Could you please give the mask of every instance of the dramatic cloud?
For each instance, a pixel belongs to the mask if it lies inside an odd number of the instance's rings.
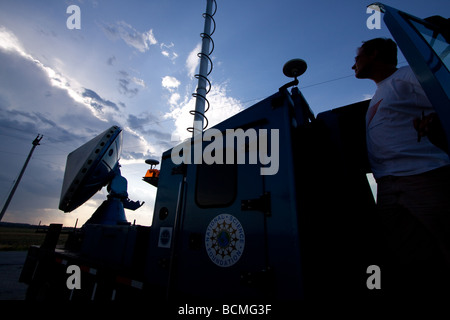
[[[181,97],[180,94],[175,92],[176,93],[171,94],[170,99],[169,97],[169,101],[168,101],[171,106],[176,106],[178,104]]]
[[[180,81],[174,77],[168,76],[166,76],[162,78],[162,86],[170,91],[174,90],[175,89],[180,85]]]
[[[114,56],[112,56],[107,59],[107,64],[110,66],[114,65],[115,61],[116,61],[116,57]]]
[[[242,103],[238,100],[231,97],[227,96],[226,86],[217,84],[212,86],[211,90],[207,97],[210,103],[210,110],[204,115],[208,118],[209,126],[207,127],[211,127],[230,117],[243,109]],[[174,120],[176,128],[172,135],[171,141],[175,142],[178,141],[178,142],[191,137],[192,133],[188,132],[187,128],[192,126],[194,117],[188,112],[195,109],[195,103],[196,99],[192,97],[186,96],[183,101],[177,106],[171,109],[171,111],[165,114],[164,118]]]
[[[84,103],[77,102],[70,96],[68,91],[55,85],[42,65],[15,52],[7,52],[0,49],[0,74],[8,76],[0,77],[0,134],[2,138],[0,142],[2,175],[0,182],[1,195],[3,199],[17,175],[30,149],[32,141],[39,132],[44,135],[41,145],[37,147],[29,164],[26,172],[4,217],[4,221],[15,221],[33,223],[41,223],[59,222],[68,225],[73,225],[77,216],[83,222],[92,212],[83,207],[73,214],[63,215],[58,209],[59,199],[67,154],[85,142],[91,139],[97,133],[93,130],[107,129],[108,125],[93,115]]]
[[[134,85],[141,86],[139,87],[145,88],[146,86],[145,81],[136,77],[132,77],[125,71],[119,71],[121,78],[118,79],[119,83],[119,92],[124,95],[129,97],[133,97],[139,92],[139,88],[135,87],[131,87]]]
[[[97,93],[92,90],[88,89],[85,88],[83,93],[82,94],[83,97],[90,98],[89,102],[91,106],[100,111],[103,111],[105,107],[106,108],[111,108],[116,111],[120,111],[118,107],[114,102],[101,98]]]
[[[16,36],[9,30],[3,26],[0,26],[0,48],[6,51],[15,51],[19,53],[24,56],[26,56],[26,55],[22,46],[20,42]]]
[[[160,44],[161,54],[164,56],[168,58],[173,61],[178,57],[178,55],[177,53],[173,51],[174,44],[172,43],[168,44],[162,43]]]
[[[128,174],[137,171],[144,173],[146,166],[143,160],[150,155],[156,155],[163,148],[150,145],[142,135],[156,139],[169,140],[168,135],[164,136],[155,126],[148,126],[138,133],[128,128],[127,115],[124,116],[124,103],[114,102],[91,88],[83,87],[60,72],[45,65],[26,51],[14,33],[4,27],[0,27],[0,102],[0,165],[2,169],[0,176],[0,198],[5,199],[31,147],[31,143],[38,133],[45,135],[36,150],[18,189],[4,217],[4,221],[12,221],[34,223],[63,223],[67,225],[73,225],[77,217],[80,225],[89,217],[106,197],[106,191],[102,190],[85,204],[71,213],[63,214],[58,210],[59,200],[67,155],[74,150],[114,124],[124,127],[124,148],[122,154],[126,164],[127,159],[134,162],[122,167],[122,173]],[[141,180],[138,176],[137,187],[135,181],[129,184],[129,193],[131,198],[137,192],[142,195],[140,199],[153,204],[154,195],[145,183],[139,184]],[[145,87],[143,80],[127,75],[128,82],[137,87]],[[146,214],[142,213],[135,215],[141,222],[150,223],[147,207]],[[130,122],[138,118],[130,115]]]
[[[132,199],[146,201],[147,208],[131,215],[131,220],[137,217],[140,223],[150,223],[155,190],[141,179],[148,167],[143,161],[149,158],[160,159],[162,153],[190,135],[185,129],[193,123],[193,116],[188,112],[195,108],[195,100],[191,95],[191,84],[182,83],[184,77],[159,76],[161,87],[150,89],[159,89],[160,97],[154,99],[156,107],[147,105],[153,100],[135,96],[142,91],[142,97],[150,92],[145,81],[140,79],[135,67],[121,66],[116,70],[119,55],[109,52],[99,57],[99,72],[109,78],[104,84],[96,86],[96,82],[64,67],[70,64],[71,59],[32,54],[9,29],[0,26],[0,83],[0,149],[2,153],[0,179],[0,198],[5,198],[31,146],[31,142],[39,132],[44,135],[41,145],[37,148],[15,197],[21,201],[13,201],[5,216],[5,221],[17,221],[35,223],[62,223],[72,226],[76,218],[80,219],[79,224],[83,224],[107,196],[104,189],[82,206],[71,213],[63,214],[58,210],[58,206],[67,155],[112,125],[120,125],[123,129],[123,145],[121,161],[122,173],[129,181],[128,193]],[[208,96],[212,109],[206,114],[211,126],[242,110],[242,103],[228,96],[225,85],[214,84]],[[122,39],[129,45],[141,52],[147,51],[152,45],[157,44],[152,32],[140,33],[124,23],[104,27],[111,37]],[[157,46],[164,57],[158,57],[169,64],[177,55],[173,50],[175,46],[171,43]],[[186,61],[186,67],[193,75],[200,61],[196,54],[201,48],[197,46]],[[119,92],[128,106],[117,100]],[[94,79],[102,81],[102,77],[98,76]],[[61,58],[60,63],[53,62]],[[77,74],[76,79],[70,74]]]
[[[140,150],[148,155],[149,154],[159,157],[164,151],[173,146],[170,142],[171,135],[163,130],[165,122],[169,120],[160,118],[148,112],[145,112],[137,116],[130,114],[127,119],[128,131],[143,143],[137,143],[142,148]],[[147,139],[142,139],[144,135]],[[145,150],[141,150],[144,145]],[[152,141],[149,143],[145,142],[147,141]],[[132,142],[130,145],[134,145]]]
[[[197,73],[200,60],[197,53],[201,52],[201,43],[199,43],[189,54],[186,60],[186,69],[188,70],[188,74],[191,78],[192,77]]]
[[[162,80],[162,86],[170,92],[171,94],[169,99],[168,102],[171,107],[172,108],[177,106],[181,97],[179,93],[174,91],[181,85],[179,84],[181,84],[179,80],[174,77],[169,76],[165,76]]]
[[[0,26],[0,40],[1,38],[0,47],[5,54],[9,53],[4,60],[11,60],[10,65],[4,61],[2,67],[6,69],[3,74],[7,74],[9,78],[4,78],[5,82],[3,88],[10,87],[13,92],[28,85],[34,88],[40,87],[41,91],[37,91],[39,97],[43,93],[47,98],[55,94],[58,96],[64,93],[69,95],[72,104],[77,103],[84,105],[89,109],[95,117],[102,121],[107,121],[104,112],[106,107],[114,111],[118,111],[117,105],[110,101],[102,99],[94,91],[85,88],[79,87],[77,83],[66,77],[59,72],[45,65],[40,61],[24,50],[20,42],[12,32],[5,28]],[[34,81],[37,76],[44,78],[41,82]],[[55,87],[64,91],[54,91]],[[36,96],[33,99],[32,104],[35,103]],[[25,97],[31,97],[30,92]]]
[[[143,88],[147,87],[146,86],[145,81],[142,79],[136,77],[132,77],[131,80],[131,81],[137,85],[142,87]]]
[[[136,49],[142,53],[148,51],[151,45],[155,45],[158,43],[153,33],[153,30],[151,29],[145,32],[140,32],[135,29],[130,25],[123,21],[119,21],[114,24],[104,25],[102,26],[104,31],[111,39],[115,40],[120,38],[128,45]]]

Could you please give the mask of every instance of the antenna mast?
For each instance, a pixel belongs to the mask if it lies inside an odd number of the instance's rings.
[[[43,136],[38,134],[37,136],[32,143],[33,145],[28,156],[22,169],[10,193],[6,201],[0,214],[0,221],[1,221],[6,211],[13,196],[22,177],[34,150],[41,140]]]
[[[202,37],[202,51],[198,55],[201,60],[200,62],[199,73],[194,76],[198,79],[198,84],[196,93],[192,93],[196,100],[195,110],[191,110],[190,112],[194,117],[194,126],[189,128],[186,130],[193,132],[193,136],[202,132],[208,125],[208,121],[204,114],[209,108],[209,102],[206,98],[206,94],[211,90],[211,83],[207,77],[211,72],[213,67],[212,62],[209,56],[210,56],[214,49],[214,43],[211,37],[215,30],[215,22],[213,17],[217,9],[217,4],[215,0],[207,0],[206,12],[202,15],[205,19],[204,28],[204,32],[199,35]],[[208,72],[208,63],[212,64]],[[208,105],[205,110],[205,101]],[[215,6],[214,13],[213,10],[213,2]],[[211,25],[213,22],[213,28],[211,32]],[[212,48],[210,51],[210,42],[212,44]],[[206,120],[206,125],[204,125],[204,120]],[[209,85],[207,90],[207,84]]]

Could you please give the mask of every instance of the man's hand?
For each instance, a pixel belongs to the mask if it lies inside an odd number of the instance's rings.
[[[432,113],[426,116],[422,114],[421,118],[417,118],[413,120],[413,124],[418,133],[418,142],[420,142],[421,137],[427,136],[430,141],[431,142],[438,147],[448,153],[448,146],[446,136],[439,119],[436,113]]]

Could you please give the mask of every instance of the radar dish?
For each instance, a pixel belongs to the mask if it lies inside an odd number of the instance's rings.
[[[67,156],[66,167],[60,200],[59,209],[65,212],[70,212],[82,205],[111,180],[115,169],[117,168],[120,157],[122,145],[122,129],[117,126],[113,126],[72,152]]]

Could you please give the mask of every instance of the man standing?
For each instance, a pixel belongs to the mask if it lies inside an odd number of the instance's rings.
[[[357,79],[372,79],[378,85],[366,115],[366,136],[368,155],[373,174],[377,182],[377,205],[379,213],[386,227],[388,246],[391,250],[393,264],[387,268],[393,275],[391,288],[414,294],[426,294],[422,291],[449,290],[445,284],[444,278],[450,274],[450,163],[449,156],[414,129],[414,121],[421,117],[434,113],[434,109],[416,78],[410,67],[397,68],[397,45],[391,39],[377,38],[364,42],[358,50],[353,67]]]

